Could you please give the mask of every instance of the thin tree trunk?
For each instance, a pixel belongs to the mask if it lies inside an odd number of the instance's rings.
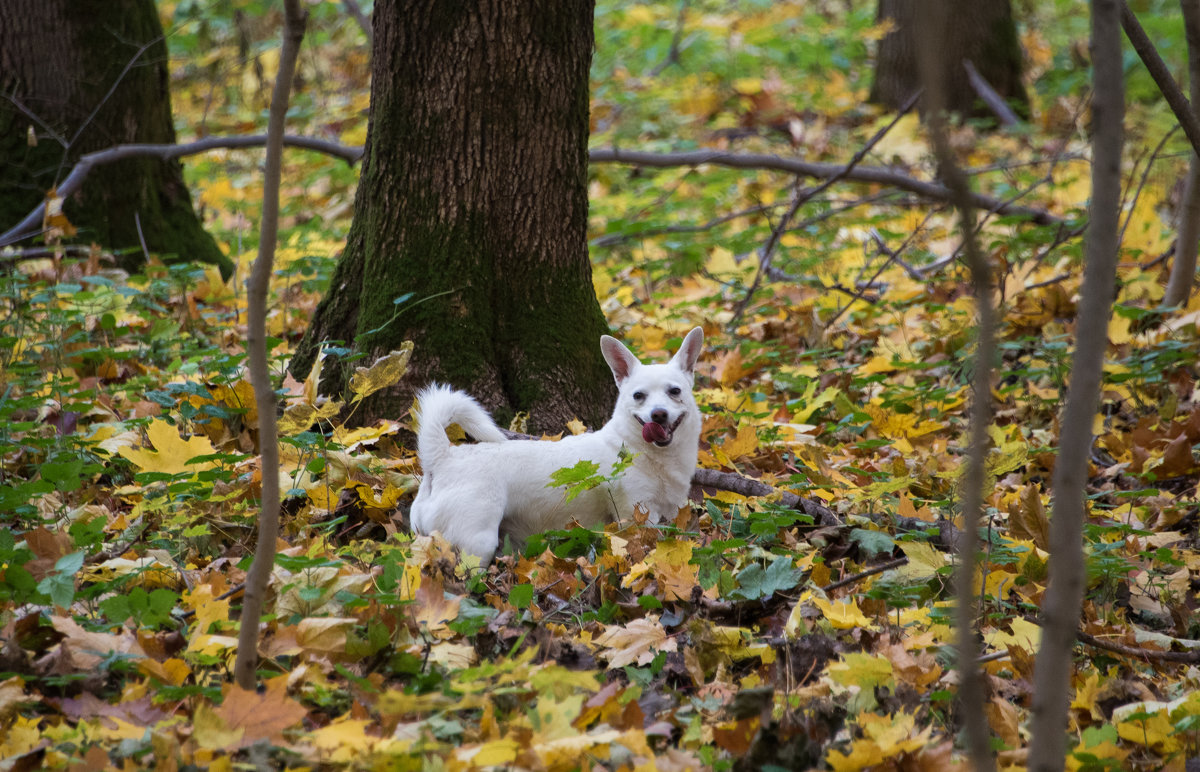
[[[1162,303],[1164,307],[1182,306],[1187,303],[1193,287],[1200,241],[1200,156],[1193,152],[1179,213],[1174,259]],[[1195,112],[1200,104],[1200,0],[1180,0],[1188,51],[1189,86],[1192,111]]]
[[[0,4],[0,164],[0,231],[6,230],[42,201],[82,154],[122,143],[170,143],[175,141],[166,71],[167,51],[162,29],[153,0],[6,0]],[[178,161],[141,158],[98,170],[91,184],[66,200],[65,213],[80,232],[79,239],[117,249],[132,248],[129,268],[142,261],[142,244],[161,255],[217,263],[226,271],[233,268],[198,222]],[[24,235],[37,235],[38,227]]]
[[[1111,316],[1117,257],[1121,157],[1123,138],[1124,96],[1121,45],[1120,0],[1092,0],[1093,128],[1092,189],[1080,306],[1075,326],[1076,341],[1053,481],[1053,514],[1051,522],[1049,583],[1042,604],[1042,642],[1035,665],[1037,687],[1033,699],[1033,730],[1028,769],[1038,772],[1063,770],[1067,748],[1067,716],[1073,668],[1072,655],[1078,629],[1086,575],[1082,537],[1087,515],[1085,496],[1094,417],[1099,406],[1108,324]]]
[[[261,507],[255,556],[246,581],[234,675],[239,686],[247,691],[255,688],[258,654],[259,622],[275,557],[280,515],[279,468],[275,398],[271,380],[266,339],[267,299],[277,239],[283,141],[289,97],[299,48],[305,32],[307,13],[300,7],[300,0],[284,0],[285,16],[282,51],[271,100],[263,188],[263,208],[258,255],[247,283],[248,367],[258,408],[261,480]]]
[[[977,316],[976,335],[977,342],[972,390],[967,468],[960,487],[962,534],[957,545],[958,564],[955,576],[956,598],[956,669],[958,673],[958,705],[963,721],[970,767],[977,772],[988,772],[996,768],[985,710],[988,697],[978,661],[977,623],[978,609],[973,585],[978,567],[978,533],[982,519],[989,429],[992,419],[992,376],[996,347],[991,268],[976,239],[976,212],[971,203],[970,184],[958,166],[945,131],[946,84],[950,66],[937,42],[950,36],[948,7],[944,1],[929,4],[918,58],[923,82],[926,120],[942,179],[951,191],[960,216],[964,253],[971,276]]]
[[[373,358],[409,339],[416,343],[408,374],[399,387],[370,396],[355,415],[356,421],[404,415],[416,387],[435,379],[469,390],[504,421],[516,411],[529,411],[532,429],[558,431],[574,415],[596,427],[608,417],[615,387],[599,352],[599,337],[608,330],[594,293],[586,244],[587,190],[588,73],[592,43],[592,0],[544,0],[516,5],[492,0],[432,5],[411,0],[380,0],[375,7],[371,121],[352,229],[333,281],[292,364],[292,373],[306,373],[320,344],[336,339]]]

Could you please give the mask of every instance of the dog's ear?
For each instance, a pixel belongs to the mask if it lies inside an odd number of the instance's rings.
[[[701,327],[695,327],[685,337],[680,348],[671,361],[682,371],[690,377],[694,376],[694,369],[703,345],[703,331]]]
[[[629,376],[636,367],[640,365],[640,361],[620,342],[611,336],[603,335],[600,343],[603,356],[610,367],[618,387]]]

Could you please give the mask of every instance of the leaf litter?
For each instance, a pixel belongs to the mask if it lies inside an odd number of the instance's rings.
[[[100,260],[20,263],[3,286],[0,518],[0,757],[8,769],[228,769],[246,763],[282,768],[947,769],[957,763],[948,540],[954,526],[972,348],[972,306],[963,269],[943,260],[957,248],[948,212],[875,186],[841,184],[800,211],[763,283],[733,329],[726,328],[755,279],[756,258],[793,181],[778,172],[710,168],[646,170],[596,164],[590,179],[594,282],[609,322],[641,356],[663,356],[692,324],[703,324],[712,348],[698,374],[705,419],[700,465],[757,479],[826,506],[840,524],[826,524],[768,497],[708,489],[671,524],[624,521],[597,533],[576,528],[542,535],[485,567],[464,565],[443,541],[409,535],[403,518],[419,472],[403,416],[352,430],[341,424],[348,407],[317,392],[318,375],[282,382],[284,522],[261,641],[264,690],[246,693],[229,682],[261,476],[254,402],[241,359],[245,306],[238,277],[226,283],[213,269],[151,262],[143,275],[127,276]],[[1074,677],[1072,768],[1177,768],[1197,753],[1197,509],[1197,303],[1158,319],[1169,190],[1151,182],[1131,206],[1090,484],[1087,599]],[[592,146],[699,147],[793,154],[841,163],[889,118],[864,105],[873,19],[863,10],[815,12],[802,2],[743,8],[705,2],[680,16],[675,6],[598,4]],[[1067,386],[1080,244],[1004,218],[988,220],[983,240],[1003,284],[1002,362],[988,464],[986,552],[976,574],[989,696],[986,712],[1003,768],[1023,769],[1032,694],[1059,404]],[[964,164],[1001,168],[979,185],[1031,190],[1026,203],[1078,218],[1088,178],[1073,131],[1068,65],[1053,61],[1040,29],[1058,29],[1054,49],[1084,38],[1069,18],[1024,34],[1034,60],[1035,139],[957,129]],[[318,157],[288,156],[282,241],[270,322],[278,364],[285,363],[325,287],[348,224],[353,175]],[[250,130],[258,92],[254,68],[213,73],[195,51],[237,51],[237,28],[216,24],[172,38],[180,54],[172,85],[181,133]],[[307,71],[313,84],[294,106],[308,132],[362,142],[365,75],[360,39],[318,19]],[[255,156],[233,152],[188,164],[211,227],[243,269],[254,248]],[[877,147],[877,161],[920,177],[930,170],[919,123],[907,121]],[[397,379],[419,343],[357,369],[352,401]],[[1131,126],[1133,143],[1157,144],[1162,117],[1144,105]],[[682,18],[679,62],[655,73]],[[275,29],[265,24],[255,44],[267,51]],[[1182,162],[1158,159],[1162,178]],[[169,22],[189,11],[165,4]]]

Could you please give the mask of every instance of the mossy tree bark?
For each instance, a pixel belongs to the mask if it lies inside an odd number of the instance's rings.
[[[952,63],[946,74],[946,109],[969,117],[992,118],[994,114],[979,98],[962,63],[968,60],[993,89],[1023,118],[1029,117],[1028,97],[1022,82],[1022,57],[1010,0],[955,0],[946,8],[948,34],[940,41],[946,61]],[[891,23],[892,29],[879,43],[870,100],[895,109],[906,103],[922,85],[916,55],[917,47],[921,42],[920,25],[926,23],[927,4],[921,0],[878,0],[877,21]]]
[[[321,342],[338,339],[373,358],[410,339],[416,343],[408,374],[399,386],[369,398],[355,420],[403,416],[417,387],[435,379],[468,390],[503,420],[517,410],[530,412],[530,429],[557,431],[574,415],[595,428],[608,417],[615,387],[599,352],[599,337],[608,330],[594,293],[586,244],[587,190],[588,77],[593,39],[593,0],[478,1],[432,4],[402,0],[380,0],[375,5],[371,114],[367,146],[349,239],[328,291],[293,362],[292,373],[304,377]]]
[[[80,155],[124,142],[171,143],[175,140],[168,93],[167,54],[163,31],[153,0],[8,0],[0,4],[0,103],[0,231],[13,224],[34,209]],[[82,190],[65,203],[65,214],[79,230],[79,239],[117,250],[130,250],[129,267],[142,261],[142,238],[148,249],[169,258],[196,260],[232,267],[197,219],[179,162],[137,158],[94,169]]]

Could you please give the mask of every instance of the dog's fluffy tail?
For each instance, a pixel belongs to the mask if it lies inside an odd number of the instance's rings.
[[[470,396],[445,385],[435,383],[426,387],[417,395],[418,407],[416,418],[418,425],[418,453],[423,469],[428,472],[435,468],[449,451],[451,444],[445,430],[450,424],[456,424],[475,440],[483,442],[503,442],[507,439],[485,410]]]

